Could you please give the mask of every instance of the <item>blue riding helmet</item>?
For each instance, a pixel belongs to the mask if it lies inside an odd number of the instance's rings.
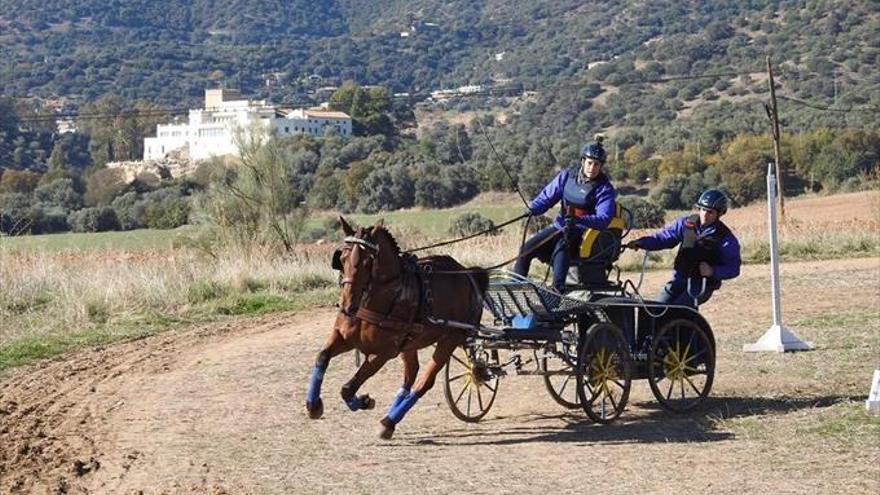
[[[721,215],[727,212],[728,206],[728,200],[725,194],[719,190],[715,189],[710,189],[703,192],[697,201],[696,206],[699,207],[714,209]]]
[[[581,158],[590,158],[598,161],[604,164],[607,156],[605,150],[602,145],[602,141],[599,140],[595,143],[587,144],[582,147],[581,152]]]

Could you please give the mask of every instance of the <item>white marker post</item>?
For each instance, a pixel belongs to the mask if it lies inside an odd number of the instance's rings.
[[[781,294],[779,278],[776,209],[776,179],[774,163],[769,162],[767,173],[767,191],[770,245],[773,316],[773,324],[755,344],[748,344],[743,347],[744,352],[754,352],[771,351],[780,352],[809,350],[813,347],[811,343],[802,341],[790,330],[783,326],[781,308]]]
[[[880,415],[880,367],[874,371],[872,384],[868,399],[866,401],[866,406],[867,410],[875,415]]]

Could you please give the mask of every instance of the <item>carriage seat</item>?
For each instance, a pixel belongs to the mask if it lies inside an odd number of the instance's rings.
[[[590,290],[607,290],[617,288],[617,283],[608,280],[610,273],[619,256],[623,236],[631,223],[631,212],[617,203],[615,213],[606,229],[587,229],[583,236],[577,257],[571,260],[569,271],[567,278],[567,284]]]

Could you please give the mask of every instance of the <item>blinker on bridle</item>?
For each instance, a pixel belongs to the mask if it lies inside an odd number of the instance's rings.
[[[363,246],[376,252],[380,251],[379,250],[379,246],[375,243],[368,241],[364,239],[353,236],[347,236],[342,240],[347,244],[358,244]]]
[[[357,244],[376,253],[380,250],[378,244],[353,236],[348,236],[343,239],[344,244]],[[342,249],[338,249],[334,252],[331,264],[332,268],[341,272],[343,268],[341,257]],[[342,278],[342,273],[340,273],[339,285],[352,284],[354,279],[346,278]]]

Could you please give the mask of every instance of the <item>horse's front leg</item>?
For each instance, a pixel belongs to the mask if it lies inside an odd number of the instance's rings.
[[[438,374],[447,363],[454,349],[463,342],[463,337],[454,336],[450,335],[439,340],[432,356],[426,365],[425,369],[416,381],[411,392],[399,400],[395,400],[395,404],[381,421],[380,439],[390,439],[393,435],[396,426],[421,397],[425,395],[434,385]]]
[[[351,344],[345,341],[339,331],[338,326],[334,327],[324,346],[318,354],[310,378],[306,401],[306,407],[308,414],[311,419],[317,419],[321,417],[323,413],[323,403],[320,397],[323,379],[331,358],[348,351],[354,347]]]
[[[375,400],[371,398],[368,394],[358,396],[356,393],[365,381],[375,374],[394,354],[368,354],[363,362],[355,374],[341,389],[341,395],[343,400],[351,411],[355,411],[363,409],[371,409],[375,407]]]

